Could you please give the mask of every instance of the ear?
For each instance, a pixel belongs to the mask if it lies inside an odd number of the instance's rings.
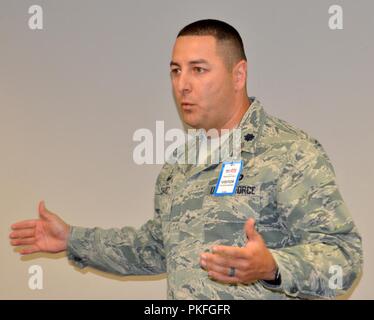
[[[234,87],[236,91],[240,91],[241,90],[245,87],[246,83],[247,75],[247,63],[245,60],[241,60],[234,66],[233,71],[233,73]]]

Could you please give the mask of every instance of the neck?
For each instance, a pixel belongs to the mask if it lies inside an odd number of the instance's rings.
[[[224,129],[231,129],[236,128],[239,124],[242,118],[247,111],[251,104],[251,102],[248,98],[247,94],[244,95],[246,96],[242,98],[235,102],[233,110],[235,110],[234,111],[231,116],[220,128],[215,128],[218,130],[218,134],[221,135],[221,130]]]

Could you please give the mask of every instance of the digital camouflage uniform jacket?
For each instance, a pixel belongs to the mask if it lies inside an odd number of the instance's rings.
[[[110,229],[72,227],[68,244],[68,258],[80,267],[89,266],[119,275],[145,275],[167,273],[168,299],[283,299],[306,298],[332,298],[343,293],[350,287],[362,269],[362,254],[361,239],[337,187],[333,168],[320,143],[302,131],[280,119],[267,114],[257,99],[251,98],[252,104],[238,125],[242,132],[241,155],[243,162],[242,175],[235,195],[218,197],[211,194],[216,185],[222,164],[202,165],[165,164],[157,178],[155,194],[155,216],[136,231],[134,228]],[[211,280],[199,264],[199,255],[216,244],[235,246],[244,246],[246,242],[244,223],[251,217],[255,219],[257,229],[276,260],[281,276],[281,285],[273,286],[262,281],[257,281],[251,284],[228,285]],[[333,278],[340,269],[342,277],[341,288]]]

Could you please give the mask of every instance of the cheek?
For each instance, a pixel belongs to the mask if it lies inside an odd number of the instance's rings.
[[[206,81],[201,81],[201,82],[196,88],[198,91],[199,96],[201,97],[205,105],[212,105],[217,104],[214,102],[218,101],[221,94],[221,89],[222,89],[221,85],[212,79],[210,79]]]
[[[221,86],[219,82],[218,84],[218,81],[213,79],[211,79],[205,83],[205,88],[206,92],[210,94],[210,95],[214,95],[218,93],[220,89]]]
[[[204,90],[204,94],[203,92],[205,102],[205,106],[207,106],[207,112],[212,113],[212,112],[216,113],[220,106],[224,106],[227,105],[227,100],[231,99],[231,93],[228,84],[221,82],[214,81],[210,81],[205,84]]]

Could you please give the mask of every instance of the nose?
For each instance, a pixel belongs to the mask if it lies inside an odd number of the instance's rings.
[[[181,72],[177,78],[176,81],[176,87],[178,91],[181,95],[184,95],[190,92],[191,92],[192,88],[190,79],[187,73],[185,73]]]

